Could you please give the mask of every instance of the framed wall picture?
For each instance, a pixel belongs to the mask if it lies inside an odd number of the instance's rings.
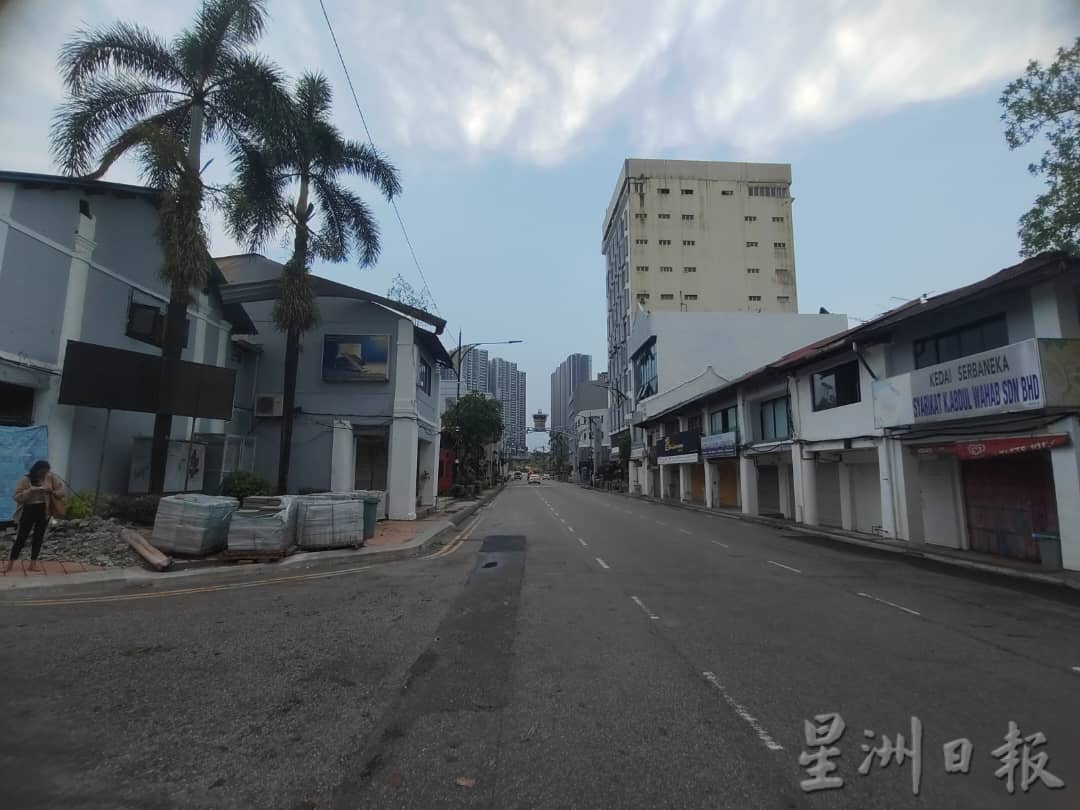
[[[332,335],[328,334],[324,336],[323,359],[323,380],[331,382],[385,382],[389,380],[389,357],[390,335]]]

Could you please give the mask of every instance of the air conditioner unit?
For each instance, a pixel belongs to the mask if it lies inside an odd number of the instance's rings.
[[[281,417],[283,412],[283,394],[262,394],[256,396],[255,405],[255,417],[260,418]]]

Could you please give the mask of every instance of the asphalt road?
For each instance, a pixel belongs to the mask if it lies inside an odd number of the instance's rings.
[[[7,686],[0,701],[0,807],[164,807],[817,808],[1077,808],[1080,797],[1080,606],[1039,590],[1024,590],[734,520],[546,482],[511,485],[481,516],[469,540],[452,553],[323,578],[173,595],[139,594],[123,601],[0,607],[0,668]],[[829,777],[843,779],[843,787],[804,793],[805,721],[836,711],[846,723]],[[995,774],[1011,720],[1024,738],[1042,731],[1047,741],[1028,750],[1066,785],[1051,791],[1038,778],[1022,792],[1023,761],[1015,765],[1015,796]],[[919,794],[913,795],[913,756],[859,773],[867,749],[902,733],[911,750],[913,716],[921,725]],[[968,773],[946,773],[943,745],[961,737],[972,743]]]

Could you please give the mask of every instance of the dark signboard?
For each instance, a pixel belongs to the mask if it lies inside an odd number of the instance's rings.
[[[680,456],[699,453],[701,445],[701,437],[699,431],[683,431],[672,436],[664,437],[657,442],[657,456],[660,458],[672,456]]]
[[[326,334],[324,340],[322,371],[324,380],[332,382],[384,382],[389,380],[389,355],[390,335],[334,335]]]
[[[701,449],[703,457],[708,459],[717,458],[732,458],[737,456],[737,435],[735,431],[716,434],[703,437],[701,441]]]
[[[231,420],[235,379],[235,370],[185,361],[166,361],[160,356],[77,341],[68,341],[58,401],[62,404],[149,413],[169,413],[182,416]]]

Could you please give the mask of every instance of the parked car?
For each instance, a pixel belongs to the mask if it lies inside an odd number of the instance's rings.
[[[523,476],[522,472],[520,471],[515,471],[513,474],[513,479],[516,480],[522,480]]]
[[[529,475],[528,480],[528,484],[541,484],[541,475],[534,473]]]
[[[549,473],[544,473],[542,477],[546,480],[550,480],[551,477]]]

